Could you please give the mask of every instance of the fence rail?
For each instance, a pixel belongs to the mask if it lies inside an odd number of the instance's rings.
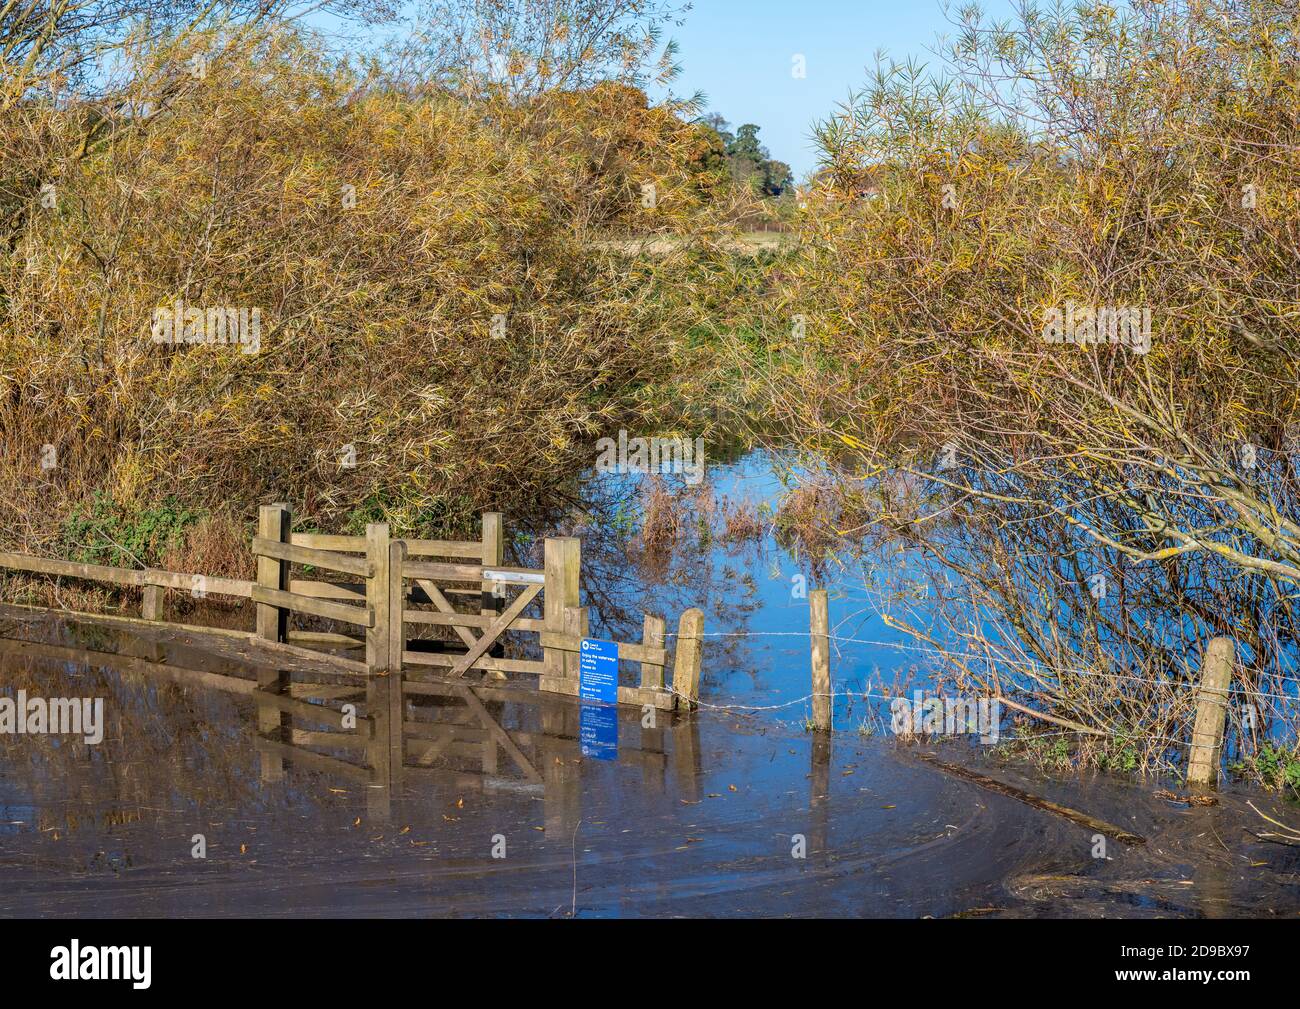
[[[253,538],[253,554],[260,557],[269,557],[297,564],[315,567],[369,579],[374,576],[375,568],[371,561],[340,552],[308,547],[264,539],[261,535]]]
[[[0,568],[40,574],[45,574],[130,587],[155,587],[189,590],[195,589],[196,579],[201,579],[202,589],[205,593],[251,599],[252,582],[224,577],[173,572],[156,569],[130,569],[62,560],[8,552],[0,552]]]

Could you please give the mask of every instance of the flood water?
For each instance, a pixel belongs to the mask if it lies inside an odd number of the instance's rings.
[[[834,659],[837,731],[827,738],[804,731],[809,687],[808,615],[798,559],[769,541],[653,556],[627,524],[625,488],[614,487],[575,529],[584,538],[584,600],[592,608],[593,632],[639,641],[641,609],[662,611],[672,632],[685,605],[705,610],[707,641],[699,712],[658,714],[652,727],[638,708],[607,709],[519,690],[432,691],[407,698],[399,727],[385,716],[384,690],[295,661],[269,663],[234,639],[218,653],[199,649],[180,630],[141,634],[0,608],[0,659],[5,695],[105,698],[105,738],[93,746],[73,736],[0,734],[0,914],[71,916],[1014,916],[1294,916],[1300,909],[1298,850],[1256,838],[1266,827],[1247,801],[1285,821],[1300,818],[1278,798],[1225,789],[1214,806],[1186,805],[1155,794],[1176,784],[1089,775],[1048,778],[969,742],[918,745],[868,728],[869,702],[855,701],[853,684],[925,674],[923,665],[871,606],[861,581],[820,576],[835,592],[831,619],[843,641]],[[922,759],[929,753],[1144,838],[1139,844],[1107,836],[1099,858],[1097,830],[947,772]],[[719,494],[767,501],[776,484],[763,458],[749,458],[715,475]],[[293,699],[317,703],[322,714],[272,707],[252,693],[259,675],[277,674]],[[906,577],[905,560],[880,558],[880,578]],[[360,713],[362,729],[341,722],[348,703]],[[524,536],[515,548],[526,559],[533,547]]]

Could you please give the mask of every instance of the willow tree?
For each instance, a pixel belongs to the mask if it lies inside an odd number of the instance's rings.
[[[647,59],[645,48],[623,46],[624,22],[572,23],[590,62],[533,97],[449,88],[435,74],[420,84],[399,52],[347,57],[280,19],[237,33],[228,28],[179,34],[122,50],[120,69],[131,82],[177,81],[165,101],[140,84],[145,106],[113,116],[116,124],[82,151],[69,139],[58,145],[60,175],[48,202],[35,185],[17,195],[16,238],[0,269],[0,535],[23,548],[50,544],[65,517],[96,492],[137,511],[172,496],[191,506],[249,514],[260,501],[285,499],[334,528],[383,517],[406,529],[464,529],[483,508],[537,503],[591,458],[586,441],[654,415],[691,322],[692,262],[685,253],[651,261],[620,256],[588,240],[594,225],[690,231],[712,219],[709,190],[696,168],[701,131],[635,87],[636,68],[609,76],[608,53]],[[201,320],[230,307],[259,322],[258,340],[234,346],[198,338]],[[12,163],[40,178],[35,154],[20,152]],[[156,336],[173,314],[181,324]]]
[[[1029,660],[1054,705],[1083,721],[1110,721],[1074,695],[1081,674],[1112,683],[1110,697],[1186,676],[1208,634],[1229,633],[1241,641],[1251,684],[1295,670],[1300,582],[1300,282],[1296,265],[1300,251],[1300,18],[1294,4],[1271,1],[1169,3],[1138,0],[1126,8],[1084,4],[1045,11],[1027,5],[1005,24],[964,8],[941,52],[947,69],[881,63],[872,82],[818,129],[831,187],[807,206],[802,253],[771,312],[772,336],[763,354],[748,347],[736,356],[765,415],[872,489],[876,520],[930,547],[938,564],[959,568],[978,608],[966,631],[995,658]],[[864,177],[876,191],[860,198]],[[982,617],[997,614],[996,634]]]

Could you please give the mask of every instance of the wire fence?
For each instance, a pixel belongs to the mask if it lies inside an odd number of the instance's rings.
[[[863,645],[919,654],[932,658],[987,663],[1025,672],[1041,678],[1071,676],[1136,683],[1165,688],[1173,687],[1196,690],[1201,685],[1186,679],[1145,677],[1099,670],[1052,666],[1028,660],[957,652],[935,646],[834,634],[818,635],[811,631],[719,631],[701,633],[692,637],[709,639],[734,638],[793,638],[811,640],[814,636],[823,637],[835,645]],[[825,692],[812,691],[797,698],[773,704],[715,703],[694,699],[696,705],[707,710],[754,716],[811,704],[815,698],[827,697],[833,705],[838,698],[853,701],[881,700],[891,702],[905,696],[898,692],[881,692],[868,689],[854,689]],[[1233,683],[1231,693],[1240,697],[1300,703],[1300,694],[1287,694],[1251,689],[1244,684]],[[1190,739],[1145,733],[1143,739],[1186,746]],[[1033,732],[1032,739],[1082,734],[1084,730],[1067,728],[1056,732]],[[1279,680],[1300,685],[1300,678],[1271,674]],[[1103,729],[1096,730],[1112,738],[1123,734]],[[1024,739],[1030,736],[1008,735],[1007,740]],[[666,632],[665,637],[678,637],[677,632]]]
[[[1007,658],[996,659],[933,647],[830,634],[826,637],[830,642],[860,644],[921,653],[932,657],[959,659],[964,662],[975,661],[1031,669],[1036,673],[1048,676],[1071,675],[1083,677],[1094,677],[1143,683],[1160,686],[1196,688],[1197,684],[1184,680],[1137,677],[1130,674],[1108,673],[1099,670],[1049,666],[1045,664]],[[743,632],[707,632],[695,636],[705,638],[732,637],[790,637],[807,639],[813,636],[809,631],[747,631]],[[1300,702],[1300,696],[1250,690],[1238,685],[1232,689],[1240,695]],[[1275,678],[1300,685],[1300,678],[1274,674]],[[861,694],[834,694],[830,696],[864,696]],[[677,632],[666,632],[664,637],[677,637]],[[824,694],[810,694],[804,700]]]

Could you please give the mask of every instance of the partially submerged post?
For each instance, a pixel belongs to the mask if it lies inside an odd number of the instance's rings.
[[[646,613],[643,620],[642,645],[654,648],[664,648],[666,633],[666,623],[663,617]],[[664,665],[643,661],[641,665],[640,685],[642,689],[662,690],[664,686]]]
[[[403,573],[407,549],[406,542],[398,540],[389,543],[388,583],[387,598],[388,604],[387,631],[388,635],[387,712],[390,781],[395,783],[401,780],[404,763],[404,692],[403,659],[405,644],[403,611],[405,595]]]
[[[679,699],[679,707],[694,708],[698,702],[704,615],[697,607],[685,611],[680,618],[673,672],[673,690]]]
[[[809,593],[812,679],[812,700],[813,726],[816,731],[830,731],[832,726],[829,645],[828,599],[826,590],[815,590]]]
[[[486,512],[482,514],[481,529],[481,541],[482,547],[481,562],[484,568],[500,568],[504,562],[503,516],[498,512]],[[503,611],[504,594],[495,590],[499,583],[484,579],[481,583],[480,615],[495,617]],[[504,653],[500,645],[495,645],[491,651],[492,655],[498,656]],[[497,677],[504,678],[504,674],[495,671]]]
[[[576,537],[546,538],[544,549],[544,622],[547,631],[565,633],[565,610],[580,607],[580,578],[581,542]],[[544,648],[545,677],[578,679],[578,656],[576,652],[569,653],[557,648]]]
[[[373,574],[366,582],[366,604],[373,614],[373,622],[366,632],[366,663],[369,676],[387,672],[390,668],[391,628],[391,544],[389,526],[385,523],[373,523],[366,526],[366,550]]]
[[[281,543],[290,541],[291,511],[287,504],[271,504],[259,508],[258,536]],[[278,643],[287,642],[288,611],[276,605],[258,602],[256,606],[256,633],[258,638]],[[277,742],[290,742],[292,730],[292,718],[287,712],[268,703],[261,703],[257,705],[258,731]],[[283,560],[266,556],[258,556],[256,562],[257,585],[276,591],[287,591],[289,564]],[[290,678],[285,671],[259,666],[257,672],[258,690],[276,694],[287,694]],[[271,753],[262,753],[261,758],[261,772],[264,780],[278,780],[283,774],[283,759]]]
[[[664,649],[666,634],[666,621],[662,616],[646,613],[643,618],[642,644],[648,648]],[[665,686],[665,664],[647,661],[640,663],[640,687],[642,691],[663,691]],[[641,723],[641,749],[647,752],[664,753],[664,731],[652,718],[648,725],[644,718]],[[643,765],[643,783],[652,791],[658,793],[664,791],[666,764],[655,769],[649,765]],[[676,701],[669,692],[669,700],[675,706]]]
[[[373,623],[366,631],[367,711],[373,721],[374,735],[370,744],[369,759],[378,784],[390,784],[399,779],[404,761],[402,716],[403,710],[402,655],[404,645],[403,620],[404,588],[402,568],[405,560],[405,542],[391,540],[387,523],[372,523],[366,527],[366,555],[374,573],[366,581],[366,604],[373,614]]]
[[[1203,658],[1201,683],[1197,692],[1197,708],[1189,759],[1188,784],[1214,787],[1217,782],[1220,756],[1225,726],[1229,691],[1234,659],[1234,644],[1231,638],[1220,636],[1211,641]]]
[[[142,618],[149,621],[157,621],[161,619],[163,610],[163,602],[165,590],[162,586],[152,584],[144,586],[142,602]]]
[[[286,543],[290,541],[291,513],[289,506],[285,504],[262,505],[259,511],[258,535],[263,539]],[[276,605],[259,602],[256,607],[256,634],[260,638],[276,642],[286,641],[287,611]],[[260,587],[277,591],[286,591],[288,587],[288,562],[268,556],[258,556],[256,563],[256,584]]]
[[[481,562],[484,568],[500,568],[504,562],[503,516],[498,512],[484,512],[481,521]],[[480,614],[493,618],[500,615],[504,607],[504,593],[497,589],[502,583],[485,580],[481,583]],[[489,656],[501,658],[504,654],[504,645],[498,641],[489,651]],[[506,674],[499,670],[488,670],[485,674],[487,678],[506,679]]]
[[[405,586],[403,570],[407,556],[408,547],[404,540],[396,540],[389,543],[388,588],[388,648],[390,673],[401,674],[406,641],[404,618]]]

